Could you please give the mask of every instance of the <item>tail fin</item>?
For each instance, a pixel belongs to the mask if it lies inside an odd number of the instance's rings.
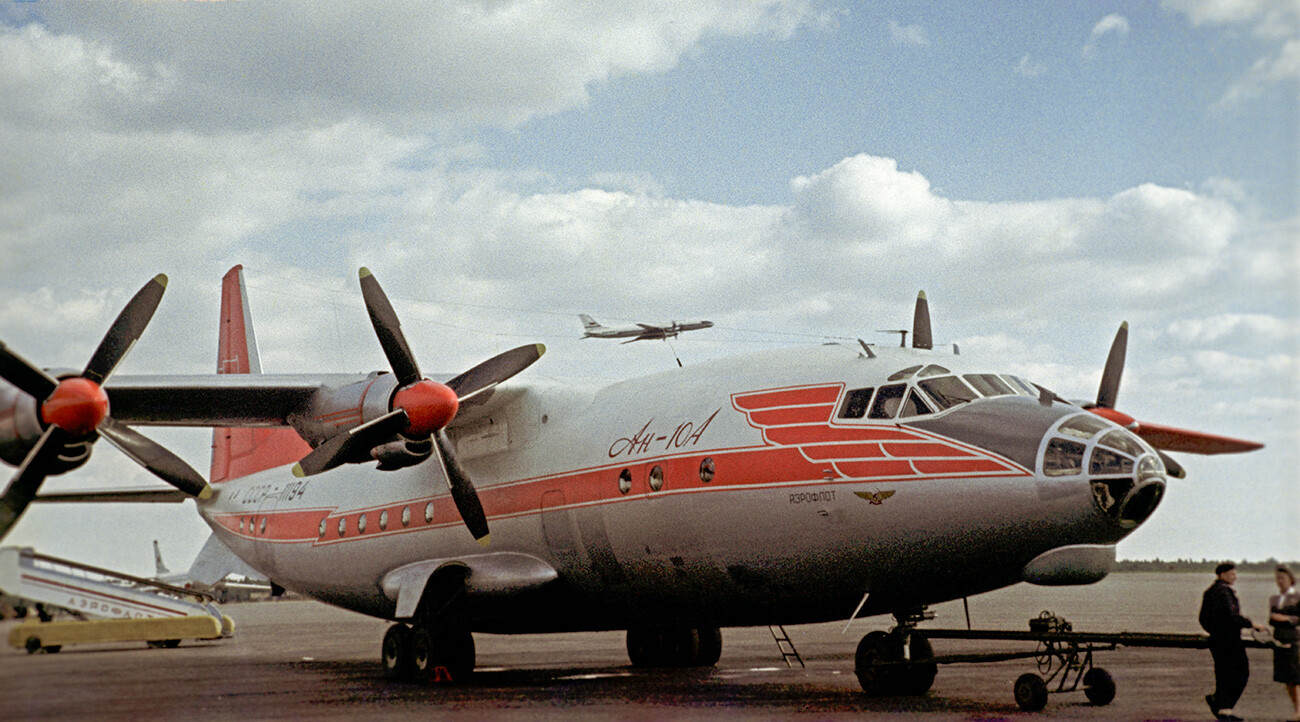
[[[163,562],[161,554],[158,540],[153,540],[153,545],[155,560],[155,574],[160,577],[169,574],[170,571]]]
[[[585,314],[580,314],[578,315],[584,326],[584,330],[591,331],[602,329],[605,328],[590,316]]]
[[[295,463],[312,449],[292,428],[214,428],[211,483],[219,483],[275,467]],[[241,265],[236,265],[223,278],[218,348],[217,373],[261,374],[261,370]]]

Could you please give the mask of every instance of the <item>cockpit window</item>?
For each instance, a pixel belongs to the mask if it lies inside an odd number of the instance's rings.
[[[1145,450],[1131,436],[1123,432],[1117,431],[1113,431],[1101,438],[1100,443],[1103,445],[1135,457],[1141,456]]]
[[[1059,438],[1055,438],[1050,441],[1044,457],[1044,473],[1048,476],[1074,476],[1082,473],[1082,464],[1085,445],[1081,443]]]
[[[918,382],[919,386],[926,391],[929,395],[939,406],[941,410],[946,409],[959,404],[966,403],[978,398],[977,394],[960,380],[953,376],[944,376]]]
[[[952,373],[949,369],[936,365],[928,365],[919,372],[919,377],[931,377]]]
[[[933,411],[923,397],[917,390],[913,389],[908,395],[902,406],[900,416],[903,417],[909,417],[929,414],[933,413]]]
[[[987,397],[1011,395],[1016,393],[1009,385],[996,375],[992,374],[967,374],[963,378],[983,396]]]
[[[895,417],[899,409],[907,387],[905,384],[895,384],[881,387],[871,408],[869,418],[876,419],[887,419]]]
[[[1023,379],[1016,376],[1008,375],[1003,375],[1002,379],[1010,384],[1017,394],[1033,397],[1039,396],[1038,390],[1032,385]]]
[[[891,375],[888,379],[890,381],[898,381],[907,379],[914,375],[919,370],[923,367],[919,365],[903,369]]]
[[[1068,420],[1060,426],[1060,431],[1067,435],[1082,439],[1089,439],[1104,429],[1111,427],[1101,419],[1091,414],[1081,414]]]
[[[1093,450],[1089,470],[1092,475],[1111,474],[1132,474],[1134,469],[1134,460],[1099,446]]]
[[[859,419],[865,416],[871,400],[874,388],[853,389],[848,392],[839,412],[838,418],[845,419]]]

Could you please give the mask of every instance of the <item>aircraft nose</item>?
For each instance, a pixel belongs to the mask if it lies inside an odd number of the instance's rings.
[[[1166,486],[1165,466],[1155,451],[1134,434],[1087,411],[1065,418],[1047,437],[1041,470],[1046,477],[1083,476],[1088,480],[1096,508],[1123,529],[1133,529],[1150,517],[1163,497]]]

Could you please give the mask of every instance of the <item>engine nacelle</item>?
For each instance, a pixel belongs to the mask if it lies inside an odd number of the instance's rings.
[[[12,466],[20,465],[39,440],[44,432],[36,399],[0,379],[0,459]],[[65,445],[51,465],[49,474],[58,474],[73,470],[84,464],[90,458],[91,444],[95,436],[93,432],[89,437],[81,438]]]
[[[305,407],[289,415],[288,421],[302,437],[314,446],[389,412],[391,400],[397,386],[396,376],[389,373],[377,373],[369,376],[363,381],[336,388],[323,387],[312,396],[311,400]]]

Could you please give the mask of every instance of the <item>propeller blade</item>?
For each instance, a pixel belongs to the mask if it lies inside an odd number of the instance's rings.
[[[454,391],[459,398],[463,399],[485,388],[501,383],[522,371],[538,360],[545,352],[545,346],[541,344],[528,344],[500,354],[479,364],[447,382],[446,385]]]
[[[44,400],[52,394],[57,386],[57,380],[10,349],[0,342],[0,376],[10,383],[38,401]]]
[[[159,274],[144,285],[122,310],[85,367],[82,377],[102,385],[140,337],[157,308],[167,285],[167,275]]]
[[[159,478],[186,494],[202,499],[209,499],[214,491],[200,474],[177,455],[135,430],[111,418],[105,418],[96,429],[99,433],[123,453]]]
[[[933,349],[933,342],[927,296],[924,291],[919,291],[914,311],[912,348],[925,349]]]
[[[475,488],[472,482],[452,453],[450,443],[445,434],[440,431],[433,435],[438,453],[438,457],[448,481],[453,500],[469,531],[481,546],[486,547],[490,544],[490,534],[485,513]]]
[[[368,460],[370,450],[407,428],[409,421],[407,413],[400,408],[386,414],[329,439],[314,449],[295,465],[292,473],[298,477],[311,476],[336,467],[353,460]]]
[[[1119,328],[1113,342],[1107,358],[1098,392],[1096,403],[1097,407],[1112,409],[1115,407],[1120,384],[1124,368],[1128,335],[1128,325],[1125,320]]]
[[[35,496],[47,475],[47,470],[67,441],[72,438],[70,434],[56,426],[49,426],[19,467],[3,497],[0,497],[0,538],[1,540],[16,523]]]
[[[406,386],[421,380],[423,376],[402,332],[400,321],[380,285],[368,268],[362,267],[359,274],[363,298],[380,343],[400,386]]]
[[[1228,453],[1241,453],[1264,448],[1262,443],[1238,439],[1143,422],[1140,422],[1134,432],[1154,447],[1160,450],[1208,455]]]

